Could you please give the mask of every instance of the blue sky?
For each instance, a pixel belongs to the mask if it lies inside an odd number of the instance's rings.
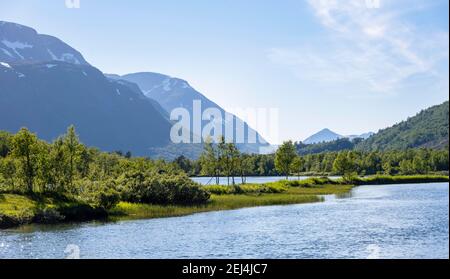
[[[415,114],[422,109],[448,100],[449,36],[448,0],[380,0],[379,8],[369,8],[365,0],[188,0],[136,0],[132,1],[106,0],[81,0],[81,9],[67,9],[64,0],[0,0],[0,19],[31,26],[41,33],[57,36],[80,51],[89,62],[104,72],[122,74],[143,71],[158,72],[185,79],[200,92],[227,109],[240,108],[278,108],[280,112],[279,136],[266,134],[269,141],[300,140],[323,128],[329,128],[341,134],[358,134],[386,127]],[[374,3],[378,0],[367,0]]]

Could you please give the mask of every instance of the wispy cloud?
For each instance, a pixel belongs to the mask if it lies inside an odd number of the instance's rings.
[[[321,82],[358,84],[373,92],[390,92],[401,87],[407,79],[419,75],[439,81],[448,80],[447,72],[443,72],[442,62],[448,65],[449,47],[448,42],[449,38],[448,31],[423,32],[411,19],[410,15],[428,8],[425,0],[398,0],[394,1],[380,0],[380,8],[370,8],[371,0],[306,0],[320,23],[328,30],[328,38],[321,38],[321,44],[302,45],[297,47],[278,47],[270,49],[268,53],[269,59],[275,63],[290,67],[299,78]]]

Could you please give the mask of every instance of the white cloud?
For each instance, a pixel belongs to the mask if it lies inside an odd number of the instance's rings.
[[[390,92],[401,87],[404,81],[414,76],[421,75],[434,78],[438,80],[447,79],[447,72],[442,72],[442,63],[448,63],[448,31],[424,32],[410,20],[410,15],[427,8],[423,0],[408,1],[402,0],[391,1],[381,0],[379,8],[369,8],[365,0],[306,0],[320,23],[329,31],[329,37],[318,42],[293,48],[280,47],[269,49],[268,58],[275,63],[290,67],[299,78],[321,82],[357,84],[375,92]]]

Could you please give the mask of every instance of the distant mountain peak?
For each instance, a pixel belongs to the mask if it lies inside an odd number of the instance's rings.
[[[309,137],[302,142],[305,144],[314,144],[318,143],[329,142],[344,138],[347,138],[352,141],[353,140],[357,138],[367,139],[374,135],[374,133],[372,132],[364,133],[360,135],[351,135],[345,136],[338,134],[335,132],[327,128],[326,128]]]
[[[327,128],[325,128],[304,140],[303,143],[308,144],[312,144],[324,142],[328,142],[336,140],[345,137],[334,132]]]

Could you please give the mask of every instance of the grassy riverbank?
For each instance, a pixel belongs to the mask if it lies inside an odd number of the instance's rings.
[[[263,206],[297,204],[319,202],[324,199],[319,195],[348,193],[354,186],[361,185],[401,184],[418,183],[449,182],[449,176],[431,176],[420,175],[416,176],[377,176],[361,178],[353,178],[346,181],[342,179],[333,180],[328,178],[312,178],[305,180],[283,181],[261,184],[252,184],[233,186],[205,186],[204,188],[211,193],[211,199],[204,205],[190,206],[141,204],[122,202],[107,212],[90,206],[90,205],[61,197],[37,196],[28,196],[13,194],[0,194],[0,228],[4,228],[33,223],[55,223],[67,221],[80,221],[104,218],[108,217],[113,220],[138,219],[184,216],[196,213],[205,212],[237,209],[241,208]]]
[[[85,221],[104,218],[108,216],[107,212],[101,209],[96,209],[88,204],[68,199],[64,197],[55,197],[40,195],[34,195],[30,196],[14,194],[0,194],[0,229],[18,226],[33,223],[52,224],[71,221]]]

